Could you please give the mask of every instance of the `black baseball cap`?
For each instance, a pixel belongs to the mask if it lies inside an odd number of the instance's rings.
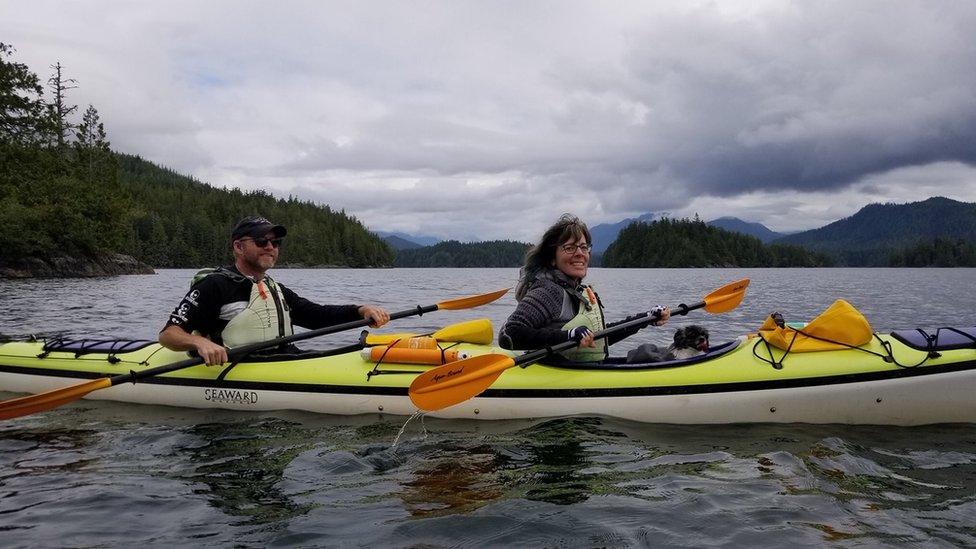
[[[232,231],[232,240],[236,240],[247,237],[258,238],[264,237],[269,232],[273,232],[276,238],[280,238],[285,236],[287,232],[284,226],[275,224],[263,217],[257,216],[251,216],[243,218],[239,221]]]

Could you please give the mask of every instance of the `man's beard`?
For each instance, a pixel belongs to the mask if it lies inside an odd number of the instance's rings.
[[[273,267],[276,262],[275,258],[272,256],[259,256],[253,259],[245,256],[243,259],[246,265],[253,270],[260,271],[265,271]],[[262,264],[262,261],[267,264],[268,265]]]

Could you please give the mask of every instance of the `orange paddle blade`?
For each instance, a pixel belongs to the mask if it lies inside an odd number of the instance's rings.
[[[0,403],[0,420],[10,419],[49,410],[80,398],[93,391],[104,388],[110,387],[112,383],[110,378],[105,377],[75,385],[54,390],[34,395],[7,400]]]
[[[418,376],[411,384],[409,394],[411,400],[419,409],[427,411],[436,411],[459,403],[474,397],[486,390],[506,369],[516,366],[514,359],[505,355],[495,354],[485,354],[448,364],[428,371]]]
[[[506,288],[497,291],[485,294],[444,301],[437,304],[438,309],[449,310],[459,310],[471,308],[486,304],[496,300],[508,292],[510,288]]]
[[[706,311],[710,313],[721,313],[730,311],[736,308],[741,302],[745,295],[750,279],[746,278],[728,284],[715,290],[709,294],[703,299]]]

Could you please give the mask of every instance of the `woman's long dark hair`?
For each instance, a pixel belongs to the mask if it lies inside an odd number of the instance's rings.
[[[520,280],[516,292],[516,299],[520,300],[540,272],[554,265],[557,247],[562,243],[583,238],[588,243],[592,245],[591,235],[585,223],[573,214],[565,213],[543,234],[541,241],[528,250],[525,257]]]

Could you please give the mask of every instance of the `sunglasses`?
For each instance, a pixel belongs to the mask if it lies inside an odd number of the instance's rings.
[[[283,237],[275,238],[270,239],[262,237],[255,238],[249,237],[238,239],[241,240],[250,240],[254,242],[257,247],[264,248],[269,242],[275,248],[279,248],[283,242]]]

